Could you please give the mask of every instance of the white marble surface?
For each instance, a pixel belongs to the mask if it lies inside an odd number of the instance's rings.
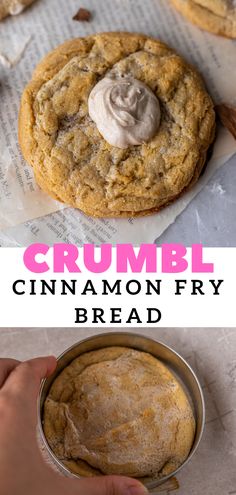
[[[182,470],[178,476],[180,487],[177,493],[181,495],[199,495],[203,493],[209,495],[236,495],[236,351],[236,329],[184,329],[148,329],[144,331],[133,330],[139,333],[143,333],[171,346],[185,358],[197,373],[203,388],[206,402],[206,424],[204,436],[197,452],[190,463]],[[53,353],[57,355],[77,341],[90,335],[103,332],[103,330],[78,328],[74,329],[0,329],[0,357],[8,356],[23,360],[31,357]]]
[[[213,247],[236,247],[236,196],[235,192],[236,180],[236,154],[231,160],[219,169],[196,197],[191,202],[183,212],[179,215],[175,221],[156,241],[159,244],[166,243],[179,242],[188,246],[194,243],[201,243],[206,246]]]

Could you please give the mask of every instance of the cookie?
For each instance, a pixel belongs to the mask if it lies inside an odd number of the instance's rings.
[[[141,478],[148,477],[158,478],[173,472],[186,460],[193,443],[195,432],[195,420],[187,395],[178,381],[168,368],[150,354],[123,347],[110,347],[86,353],[77,358],[61,372],[52,385],[44,406],[44,433],[53,452],[72,472],[83,475],[89,473],[115,474]]]
[[[216,34],[230,38],[236,38],[236,0],[172,0],[172,2],[176,8],[192,22],[199,26],[201,28]]]
[[[36,180],[41,188],[56,199],[81,210],[86,214],[97,217],[119,217],[142,216],[155,212],[177,198],[197,181],[206,161],[208,150],[215,137],[215,115],[212,101],[198,73],[170,48],[160,41],[138,34],[114,32],[99,34],[66,42],[48,55],[37,67],[30,82],[23,93],[19,119],[19,141],[24,157],[33,168]]]
[[[26,7],[33,3],[34,0],[1,0],[0,5],[0,20],[1,20],[9,15],[17,15],[21,13]]]

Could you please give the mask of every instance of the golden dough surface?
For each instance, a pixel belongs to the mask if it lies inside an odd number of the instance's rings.
[[[230,38],[236,38],[236,0],[172,0],[172,2],[182,14],[186,16],[190,21],[196,24],[200,27],[215,34],[221,35]]]
[[[182,464],[188,455],[193,443],[195,431],[195,422],[191,406],[184,390],[175,377],[164,364],[149,354],[124,347],[109,347],[81,355],[62,371],[53,383],[44,406],[44,432],[50,447],[54,453],[71,471],[81,475],[106,474],[119,474],[135,477],[159,477],[170,473]]]
[[[80,209],[85,213],[97,217],[124,217],[145,215],[155,212],[175,199],[196,182],[206,161],[207,151],[215,136],[215,115],[212,101],[205,89],[201,78],[196,71],[171,49],[160,41],[139,34],[125,33],[103,33],[66,42],[48,55],[37,67],[30,82],[23,93],[19,119],[19,140],[24,157],[33,167],[36,179],[41,188],[58,200]],[[159,100],[161,108],[161,123],[157,134],[147,143],[122,149],[110,145],[103,138],[88,113],[88,98],[91,91],[100,79],[112,71],[128,74],[149,86]]]

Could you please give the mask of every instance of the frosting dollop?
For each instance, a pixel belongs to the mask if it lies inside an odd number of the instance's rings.
[[[157,98],[150,88],[145,84],[129,75],[125,75],[109,74],[97,83],[90,93],[88,101],[89,114],[91,118],[96,124],[99,131],[107,142],[113,146],[124,149],[132,145],[140,145],[150,140],[156,133],[159,127],[161,114],[159,102]]]

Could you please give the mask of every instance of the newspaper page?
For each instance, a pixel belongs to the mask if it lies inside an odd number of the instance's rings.
[[[175,49],[190,62],[195,65],[204,77],[209,91],[215,102],[236,103],[235,85],[236,81],[236,59],[235,42],[209,34],[190,24],[173,8],[168,0],[85,0],[83,6],[91,11],[93,19],[89,22],[75,22],[73,17],[81,5],[75,0],[38,0],[19,16],[9,18],[0,24],[0,245],[22,245],[39,240],[52,243],[60,240],[77,243],[90,242],[95,243],[108,242],[153,242],[175,219],[212,176],[216,170],[228,160],[236,151],[236,142],[226,130],[220,127],[212,158],[209,163],[205,173],[195,187],[172,205],[153,216],[135,219],[97,219],[89,218],[79,211],[65,206],[51,199],[36,185],[31,167],[22,159],[17,138],[17,122],[20,99],[24,87],[30,79],[35,66],[46,53],[67,39],[103,31],[128,31],[141,32],[163,40]]]

